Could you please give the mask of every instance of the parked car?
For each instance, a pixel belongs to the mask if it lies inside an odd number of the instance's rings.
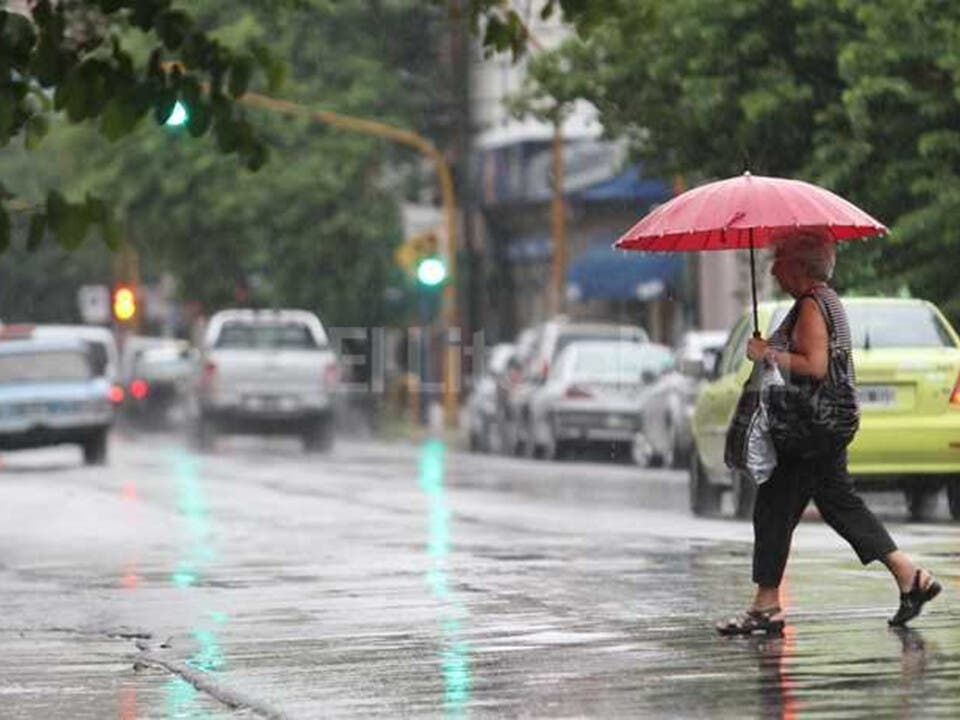
[[[213,315],[207,327],[203,342],[197,392],[198,403],[197,438],[202,448],[208,448],[219,433],[295,434],[301,436],[306,451],[329,449],[333,444],[334,414],[333,395],[337,386],[339,374],[337,359],[329,345],[326,332],[316,315],[306,310],[224,310]]]
[[[501,385],[508,382],[509,363],[515,352],[515,346],[510,343],[500,343],[490,349],[482,373],[478,379],[466,404],[466,425],[470,450],[489,452],[497,446],[497,400]]]
[[[535,449],[531,436],[532,429],[531,402],[534,393],[546,382],[553,364],[564,349],[574,342],[596,340],[616,341],[636,344],[649,342],[649,338],[644,329],[639,326],[604,322],[571,320],[564,315],[538,326],[531,350],[524,360],[520,381],[513,386],[506,400],[509,431],[506,450],[513,453],[532,455]]]
[[[32,326],[7,326],[0,329],[0,449],[23,449],[75,443],[82,448],[85,464],[104,465],[107,459],[107,437],[114,418],[110,396],[110,384],[97,364],[101,359],[88,344],[77,338],[39,339],[34,336]]]
[[[916,299],[872,298],[844,298],[853,338],[853,354],[861,413],[860,429],[849,449],[849,470],[856,485],[866,489],[899,489],[904,493],[911,518],[923,519],[933,511],[939,490],[945,486],[952,518],[960,518],[960,337],[934,304]],[[745,357],[745,346],[752,332],[752,318],[747,313],[735,324],[719,360],[714,379],[705,386],[695,406],[692,424],[696,451],[690,469],[690,498],[692,510],[699,515],[717,513],[724,490],[732,491],[736,515],[746,518],[751,513],[755,487],[738,472],[728,472],[723,463],[724,439],[739,393],[753,366]],[[759,309],[760,326],[767,336],[778,326],[789,309],[790,302],[762,303]]]
[[[673,367],[674,357],[670,348],[658,344],[608,340],[604,341],[579,341],[572,343],[559,353],[545,383],[534,391],[530,404],[530,451],[535,457],[560,458],[573,446],[602,443],[631,451],[639,425],[638,399],[643,387]]]
[[[196,355],[187,341],[170,338],[156,338],[157,342],[145,344],[131,352],[127,370],[129,374],[124,380],[125,398],[122,406],[126,417],[144,426],[164,426],[171,420],[171,416],[178,408],[181,412],[189,393],[191,382],[196,373],[197,363]]]
[[[727,331],[690,331],[684,334],[676,353],[677,363],[670,371],[665,373],[654,383],[645,387],[640,399],[641,426],[638,455],[644,456],[649,464],[656,466],[683,468],[687,467],[693,445],[690,423],[694,405],[708,370],[712,368],[727,337]]]
[[[65,324],[37,324],[31,326],[34,339],[78,339],[87,344],[91,352],[91,361],[94,374],[105,378],[113,385],[112,398],[116,404],[123,398],[120,389],[120,364],[117,341],[113,331],[107,327],[95,325]]]

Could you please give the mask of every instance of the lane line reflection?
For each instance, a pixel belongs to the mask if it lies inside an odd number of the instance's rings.
[[[462,639],[463,623],[469,615],[467,609],[451,590],[447,566],[450,547],[450,512],[444,487],[445,469],[445,444],[438,439],[430,439],[422,445],[419,456],[419,486],[429,500],[427,552],[433,563],[425,575],[426,583],[434,596],[441,604],[441,624],[443,647],[440,653],[440,664],[444,686],[444,711],[447,718],[463,718],[469,701],[472,682],[468,643]]]
[[[212,530],[200,470],[200,459],[184,450],[171,451],[170,458],[177,495],[177,506],[188,537],[184,556],[178,560],[169,578],[172,585],[182,591],[198,593],[197,587],[202,583],[205,570],[220,558],[213,545]],[[190,632],[197,645],[197,650],[185,663],[192,668],[211,673],[226,669],[226,660],[217,635],[218,629],[228,621],[229,616],[221,610],[205,608],[199,624]],[[175,677],[168,682],[166,695],[167,709],[169,717],[203,717],[204,713],[194,707],[200,691],[181,677]]]

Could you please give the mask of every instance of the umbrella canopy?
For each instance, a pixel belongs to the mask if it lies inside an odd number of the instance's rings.
[[[707,184],[690,190],[655,208],[616,241],[614,246],[620,249],[655,251],[692,251],[763,247],[785,231],[802,229],[816,232],[835,241],[847,240],[885,234],[887,227],[845,199],[823,188],[801,181],[782,178],[755,176],[745,173],[741,176]]]
[[[649,251],[694,251],[750,248],[754,335],[759,337],[754,249],[763,246],[790,231],[814,232],[835,242],[884,234],[888,231],[884,225],[843,198],[821,187],[801,181],[782,178],[754,176],[747,172],[741,176],[711,183],[692,189],[655,208],[615,242],[614,247],[619,249]]]

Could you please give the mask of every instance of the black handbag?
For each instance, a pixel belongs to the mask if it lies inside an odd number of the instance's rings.
[[[851,442],[859,426],[860,413],[855,390],[850,350],[838,344],[835,322],[828,304],[815,294],[809,294],[816,300],[827,322],[829,334],[828,373],[824,380],[806,378],[770,388],[767,400],[768,417],[770,433],[779,457],[803,458],[840,452]],[[792,312],[794,324],[801,297]]]

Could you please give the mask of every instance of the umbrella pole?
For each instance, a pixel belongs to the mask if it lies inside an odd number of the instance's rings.
[[[758,313],[758,309],[755,267],[755,252],[753,236],[753,228],[749,228],[750,246],[750,269],[751,283],[752,303],[754,330],[753,336],[756,338],[762,337],[759,330]]]

